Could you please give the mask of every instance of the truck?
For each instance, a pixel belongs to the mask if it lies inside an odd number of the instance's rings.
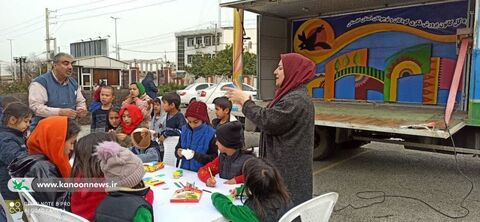
[[[387,0],[378,1],[372,0],[361,1],[347,0],[326,1],[314,0],[223,0],[219,5],[257,13],[257,74],[258,98],[267,102],[273,98],[275,87],[273,74],[282,53],[294,52],[304,55],[316,63],[316,76],[307,86],[308,94],[312,96],[315,108],[315,136],[314,159],[327,159],[337,148],[355,148],[371,141],[376,141],[402,144],[408,148],[423,149],[449,153],[454,152],[480,154],[480,83],[480,63],[478,34],[479,0],[407,0],[403,1]]]

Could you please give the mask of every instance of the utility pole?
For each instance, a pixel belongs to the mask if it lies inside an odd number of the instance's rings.
[[[57,43],[56,38],[53,38],[54,42],[54,47],[53,48],[54,54],[56,54],[60,51],[57,51]]]
[[[217,24],[215,24],[215,30],[214,41],[213,41],[215,45],[215,57],[217,54],[217,47],[219,43],[220,42],[217,42],[218,35],[217,28]]]
[[[12,43],[13,39],[7,39],[10,41],[10,45],[11,61],[11,65],[13,69],[13,79],[16,80],[16,65],[14,65],[13,60],[14,62],[13,57],[13,50]]]
[[[50,64],[52,57],[51,59],[50,42],[49,24],[49,12],[48,8],[45,8],[45,17],[46,35],[46,46],[47,64],[47,70],[51,69],[51,62]]]
[[[119,60],[120,60],[120,56],[118,43],[117,38],[117,19],[118,19],[120,18],[111,16],[110,18],[114,19],[115,27],[115,41],[116,55],[116,59]]]
[[[220,6],[222,1],[220,0],[218,0],[218,24],[220,29],[222,27],[221,22],[221,11],[222,7]]]

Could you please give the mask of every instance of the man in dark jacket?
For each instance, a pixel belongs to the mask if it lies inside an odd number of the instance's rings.
[[[152,72],[148,72],[146,76],[142,81],[143,86],[145,87],[145,91],[148,96],[153,99],[157,97],[157,93],[158,91],[157,87],[154,82],[154,77]]]

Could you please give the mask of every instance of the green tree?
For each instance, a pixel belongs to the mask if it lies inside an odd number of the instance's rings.
[[[189,74],[193,75],[195,79],[201,77],[205,77],[214,75],[223,76],[228,78],[232,77],[233,71],[233,49],[231,45],[226,45],[225,49],[220,51],[212,58],[207,57],[200,53],[195,55],[192,59],[192,65],[187,67],[186,70]],[[248,52],[244,52],[243,55],[244,71],[244,75],[256,75],[256,55]]]
[[[207,60],[210,60],[203,55],[204,54],[198,53],[192,57],[192,65],[186,67],[186,71],[190,74],[194,76],[195,80],[196,79],[200,77],[205,77],[212,74],[208,73],[208,71],[209,71],[207,66],[208,66],[209,61]]]
[[[256,75],[256,58],[257,60],[256,54],[255,54],[248,52],[244,52],[243,55],[244,70],[243,73],[245,75]]]
[[[233,59],[232,53],[233,55],[233,50],[231,45],[226,45],[225,49],[218,52],[213,60],[214,66],[215,67],[214,74],[216,75],[230,77],[232,76],[233,68]]]

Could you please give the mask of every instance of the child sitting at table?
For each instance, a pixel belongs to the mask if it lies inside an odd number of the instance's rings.
[[[135,105],[127,104],[121,109],[119,113],[120,117],[120,126],[116,129],[117,139],[118,143],[124,147],[130,147],[132,146],[130,134],[137,128],[140,127],[144,117],[140,109]]]
[[[103,182],[104,175],[100,168],[99,158],[95,154],[95,146],[102,142],[114,140],[113,136],[104,132],[96,132],[87,135],[79,139],[77,143],[74,146],[74,159],[71,176],[76,181],[86,178],[90,179],[94,181]],[[107,192],[93,192],[88,188],[75,189],[75,192],[71,192],[70,202],[71,212],[83,217],[93,222],[93,217],[96,209],[100,202],[104,200],[107,195]]]
[[[144,185],[143,180],[145,173],[142,161],[127,149],[122,147],[116,142],[107,141],[99,144],[96,148],[96,154],[100,162],[100,166],[108,183],[112,181],[116,181],[116,186],[105,189],[108,193],[107,197],[100,203],[95,212],[94,221],[98,222],[117,221],[141,221],[149,222],[154,221],[153,216],[153,209],[152,205],[153,197],[153,193],[149,188]]]
[[[152,132],[146,128],[138,128],[133,131],[131,135],[131,140],[134,147],[128,148],[136,155],[145,163],[154,162],[158,162],[162,161],[163,156],[163,152],[160,148],[159,144],[156,141],[152,140]]]
[[[190,104],[187,109],[185,115],[189,123],[182,127],[179,143],[177,145],[175,154],[177,158],[182,160],[180,168],[197,172],[199,168],[213,160],[218,156],[218,149],[215,143],[215,136],[214,138],[215,130],[208,124],[210,123],[207,111],[207,107],[205,103],[195,101]]]
[[[232,191],[232,195],[236,196],[238,194],[241,198],[245,195],[247,198],[243,205],[236,205],[227,197],[220,193],[213,193],[211,197],[213,205],[223,216],[232,221],[269,222],[277,221],[293,206],[290,195],[278,170],[268,160],[257,158],[251,158],[244,163],[243,170],[243,174],[245,178],[245,185]]]
[[[217,144],[220,154],[216,159],[202,167],[198,171],[198,176],[201,181],[205,182],[208,187],[215,187],[216,183],[214,176],[218,173],[220,174],[220,178],[227,179],[226,184],[232,184],[243,183],[244,179],[242,175],[242,169],[244,162],[253,156],[246,153],[246,151],[242,150],[243,146],[242,135],[242,127],[241,123],[237,121],[233,121],[218,126],[216,133]]]

